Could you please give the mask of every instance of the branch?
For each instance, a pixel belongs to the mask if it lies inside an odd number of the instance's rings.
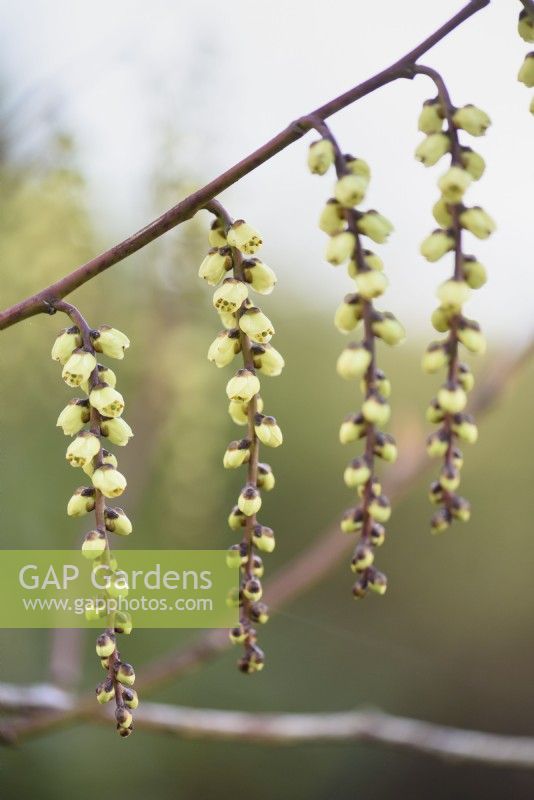
[[[470,0],[464,8],[420,44],[389,67],[306,115],[294,121],[280,133],[209,183],[186,198],[130,237],[99,255],[48,287],[0,313],[0,331],[39,313],[50,313],[52,305],[102,272],[133,254],[181,223],[189,219],[211,200],[240,179],[304,136],[309,130],[315,127],[317,119],[324,120],[358,100],[391,82],[401,78],[413,79],[414,75],[414,65],[419,58],[471,16],[489,4],[491,0]]]
[[[268,714],[189,708],[156,703],[145,703],[137,710],[136,725],[144,729],[172,734],[181,738],[220,741],[233,741],[278,746],[321,742],[346,744],[350,740],[385,746],[463,763],[474,763],[500,767],[534,768],[534,738],[499,735],[444,726],[369,710],[313,714],[279,713]],[[23,687],[0,683],[0,708],[11,711],[70,711],[78,705],[75,697],[47,684]],[[87,718],[94,722],[107,722],[109,714],[95,709]],[[17,719],[6,729],[12,741],[17,741]],[[27,729],[21,732],[27,736]]]

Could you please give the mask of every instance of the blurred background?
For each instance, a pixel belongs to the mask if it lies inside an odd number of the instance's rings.
[[[96,1],[30,0],[22,6],[3,1],[0,34],[0,220],[1,306],[8,306],[123,238],[266,140],[293,119],[384,67],[430,33],[460,6],[441,0],[357,5],[340,0],[333,11],[318,2],[271,3],[269,10],[238,0],[225,9],[211,0],[192,3]],[[462,492],[473,502],[473,521],[434,539],[428,533],[427,475],[397,506],[377,562],[391,581],[386,597],[354,604],[348,560],[261,630],[269,664],[260,677],[248,679],[235,670],[235,651],[156,694],[155,699],[187,705],[266,711],[332,711],[367,706],[451,725],[532,736],[533,603],[532,490],[534,367],[527,369],[481,424],[480,443],[467,453]],[[136,436],[120,458],[130,485],[123,504],[136,526],[128,545],[143,548],[227,547],[233,540],[225,518],[241,483],[221,468],[222,452],[236,432],[226,414],[225,373],[207,364],[205,351],[219,328],[209,289],[195,275],[206,246],[207,215],[200,215],[72,295],[92,324],[111,323],[131,336],[132,348],[117,370]],[[351,285],[343,269],[333,270],[323,259],[325,241],[315,222],[332,182],[306,173],[306,141],[292,146],[223,194],[222,200],[235,217],[244,216],[264,234],[263,256],[280,277],[276,292],[262,304],[278,329],[275,344],[287,360],[282,378],[261,382],[267,408],[284,426],[285,446],[269,455],[278,483],[264,503],[263,521],[275,529],[279,546],[266,565],[271,574],[312,542],[352,501],[341,479],[348,452],[337,444],[339,421],[359,402],[353,388],[336,377],[334,362],[345,341],[332,325],[333,311]],[[6,798],[127,793],[132,799],[225,797],[246,790],[259,800],[282,796],[344,800],[361,791],[369,798],[416,797],[532,798],[534,774],[443,764],[431,759],[357,744],[284,748],[183,741],[139,730],[126,744],[110,729],[83,724],[0,752],[0,785]],[[530,93],[514,79],[528,46],[516,34],[518,2],[498,0],[433,50],[423,61],[443,71],[456,104],[474,102],[489,112],[495,124],[475,146],[488,161],[487,173],[471,194],[499,221],[497,235],[472,249],[488,267],[491,281],[468,306],[489,336],[490,350],[477,375],[495,358],[509,357],[532,335],[532,118],[528,112]],[[384,88],[331,120],[343,148],[367,159],[374,169],[369,202],[392,219],[397,230],[381,251],[392,285],[380,307],[394,311],[407,326],[409,342],[393,353],[382,350],[379,359],[394,383],[394,431],[408,448],[419,446],[427,431],[421,419],[437,382],[419,373],[420,352],[434,335],[429,323],[436,287],[451,265],[429,266],[418,254],[419,242],[434,226],[431,214],[440,168],[426,171],[413,160],[420,103],[434,92],[423,77]],[[65,516],[65,503],[76,483],[63,458],[65,440],[54,427],[57,414],[70,396],[48,354],[61,319],[36,317],[2,333],[0,492],[3,548],[76,547],[86,530]],[[51,631],[4,631],[0,633],[0,680],[21,683],[48,680],[55,638]],[[128,657],[136,666],[192,638],[192,632],[141,630],[126,642]],[[87,697],[100,677],[89,633],[66,681]]]

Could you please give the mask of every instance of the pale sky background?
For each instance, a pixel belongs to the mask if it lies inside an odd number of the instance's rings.
[[[297,117],[373,74],[413,47],[461,7],[460,3],[437,0],[383,0],[379,3],[339,0],[335,3],[313,0],[271,0],[270,4],[236,0],[223,6],[216,1],[118,0],[27,0],[22,4],[1,0],[1,63],[7,101],[19,105],[23,130],[12,130],[12,136],[30,148],[48,119],[58,120],[75,135],[90,188],[92,205],[112,244],[147,223],[146,185],[157,153],[171,128],[182,137],[172,158],[201,184],[239,160]],[[456,105],[472,102],[487,110],[494,123],[485,138],[464,141],[480,151],[489,163],[485,177],[468,193],[468,200],[482,205],[495,217],[500,230],[487,242],[471,241],[468,248],[488,266],[491,281],[466,308],[492,334],[517,343],[532,333],[534,298],[533,249],[534,117],[527,111],[532,93],[516,81],[517,71],[529,47],[515,32],[520,3],[515,0],[495,0],[421,60],[443,72]],[[410,333],[428,332],[435,288],[451,271],[448,259],[431,266],[418,255],[419,243],[434,226],[430,208],[437,197],[436,182],[446,163],[427,171],[412,158],[418,141],[417,118],[422,100],[434,94],[432,84],[423,76],[386,87],[329,120],[344,150],[369,160],[374,174],[368,204],[386,214],[397,228],[388,245],[376,248],[385,261],[392,286],[382,303],[404,320]],[[333,308],[349,287],[347,275],[323,262],[325,237],[316,227],[317,216],[331,190],[333,176],[311,177],[304,166],[308,139],[295,144],[229,190],[221,197],[235,217],[244,216],[265,235],[264,259],[279,272],[280,291],[302,291],[310,303]]]

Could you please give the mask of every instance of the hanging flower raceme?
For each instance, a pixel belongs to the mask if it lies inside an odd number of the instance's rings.
[[[458,494],[463,457],[459,444],[476,442],[477,430],[474,420],[466,411],[468,393],[473,388],[474,380],[471,370],[460,358],[461,346],[470,353],[481,354],[485,351],[485,340],[477,322],[464,316],[463,309],[473,290],[479,289],[486,281],[486,270],[475,256],[464,254],[463,238],[465,231],[480,239],[486,239],[495,229],[494,221],[481,207],[465,205],[464,196],[471,183],[482,176],[485,165],[482,156],[459,142],[459,131],[463,130],[473,136],[482,136],[491,122],[486,113],[472,105],[453,108],[441,80],[437,75],[441,95],[425,103],[419,119],[419,129],[427,135],[416,151],[416,157],[428,166],[446,154],[451,155],[451,166],[437,181],[441,194],[433,209],[434,218],[440,227],[429,235],[421,245],[421,252],[428,261],[435,262],[451,251],[454,261],[453,274],[438,287],[439,306],[432,315],[432,323],[437,332],[446,336],[429,344],[422,362],[423,370],[429,374],[445,373],[445,378],[427,412],[427,420],[439,428],[427,438],[428,455],[441,459],[443,463],[438,479],[430,486],[430,500],[439,507],[431,521],[431,532],[439,533],[447,529],[454,519],[468,522],[470,515],[470,503]],[[420,154],[428,150],[428,140],[437,135],[447,140],[438,159],[427,162]]]
[[[375,210],[362,211],[356,208],[363,202],[370,179],[370,168],[364,160],[343,154],[326,126],[320,125],[323,138],[311,144],[308,155],[308,165],[312,173],[323,175],[334,164],[337,176],[333,197],[328,200],[319,220],[319,227],[330,236],[325,257],[334,267],[346,263],[349,276],[355,283],[354,291],[347,294],[335,314],[335,325],[342,334],[351,334],[361,329],[360,338],[348,344],[337,359],[337,372],[342,378],[359,381],[363,399],[360,410],[349,415],[340,427],[340,441],[345,444],[363,440],[363,452],[350,461],[343,472],[346,485],[357,492],[357,504],[346,511],[341,524],[342,532],[359,535],[350,567],[357,576],[353,589],[354,598],[363,598],[369,590],[384,595],[388,579],[374,566],[374,549],[383,543],[385,536],[384,524],[390,517],[391,509],[375,471],[375,461],[377,457],[389,462],[396,461],[397,450],[394,438],[382,430],[390,418],[389,394],[391,390],[390,383],[376,361],[376,343],[379,338],[388,345],[396,345],[405,338],[404,328],[391,312],[381,312],[375,308],[373,301],[384,293],[388,284],[382,261],[375,253],[365,248],[361,237],[366,237],[379,244],[385,242],[393,227],[387,218]]]
[[[519,14],[518,25],[518,33],[524,41],[530,44],[534,44],[534,16],[527,9],[523,8]],[[530,51],[525,57],[518,73],[518,80],[528,88],[534,88],[534,51]],[[530,112],[534,115],[534,95],[530,104]]]
[[[132,732],[132,710],[138,706],[137,693],[132,689],[136,674],[131,665],[121,660],[117,645],[117,634],[129,634],[133,628],[130,615],[122,611],[108,612],[107,601],[126,596],[127,588],[116,575],[117,563],[110,552],[109,533],[125,536],[132,532],[131,522],[121,508],[108,506],[105,499],[120,497],[126,488],[126,477],[119,471],[117,458],[102,445],[109,443],[123,447],[134,434],[122,416],[125,400],[115,388],[116,376],[110,368],[96,362],[99,354],[121,360],[130,340],[121,332],[108,326],[91,329],[76,308],[63,302],[55,306],[69,315],[75,324],[60,332],[52,348],[52,358],[63,365],[63,378],[69,386],[80,389],[85,396],[72,399],[59,415],[57,424],[71,440],[66,452],[66,459],[72,467],[81,468],[92,484],[78,487],[67,504],[67,515],[78,518],[94,512],[96,526],[85,535],[81,552],[99,572],[106,571],[108,588],[102,592],[101,602],[85,607],[88,620],[102,619],[107,628],[96,640],[96,652],[106,673],[105,679],[97,686],[96,694],[99,704],[115,700],[117,730],[123,738]]]
[[[260,235],[244,220],[231,221],[218,202],[208,206],[216,216],[210,231],[209,240],[212,247],[200,267],[199,276],[216,288],[213,298],[213,304],[224,327],[208,348],[208,359],[218,367],[227,367],[240,356],[242,362],[228,382],[226,388],[229,415],[236,425],[246,427],[245,437],[229,442],[223,457],[223,466],[227,469],[243,468],[246,472],[245,482],[228,520],[231,531],[242,532],[242,540],[228,548],[227,565],[240,568],[240,586],[238,595],[229,598],[229,603],[239,605],[239,625],[230,631],[230,641],[243,646],[244,652],[238,663],[240,670],[249,674],[260,671],[264,665],[264,654],[257,643],[257,625],[267,622],[270,613],[262,598],[263,554],[271,553],[276,545],[273,530],[258,521],[257,515],[262,505],[262,493],[274,489],[275,479],[270,465],[259,461],[260,443],[273,449],[282,444],[283,436],[276,419],[263,413],[259,375],[279,376],[284,366],[284,359],[271,343],[275,331],[271,321],[249,296],[249,290],[258,295],[270,295],[276,283],[276,276],[272,269],[255,256],[263,242]]]

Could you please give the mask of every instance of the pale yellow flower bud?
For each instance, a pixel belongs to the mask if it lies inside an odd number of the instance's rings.
[[[115,455],[106,450],[102,450],[102,454],[101,461],[102,464],[111,464],[115,469],[118,465],[118,461]],[[94,474],[95,467],[94,466],[92,460],[84,464],[82,468],[86,475],[90,477]]]
[[[120,496],[124,491],[127,485],[126,478],[116,469],[110,465],[104,465],[96,470],[92,477],[93,485],[102,492],[105,497],[110,498]]]
[[[82,486],[77,489],[70,499],[67,506],[67,512],[68,516],[77,517],[83,516],[93,511],[95,506],[95,492],[94,488],[84,487]]]
[[[260,494],[256,487],[247,484],[242,490],[238,499],[238,507],[245,516],[249,517],[255,515],[260,510],[262,503]]]
[[[228,408],[228,413],[235,424],[240,425],[246,425],[248,422],[248,411],[249,403],[238,400],[230,400]],[[256,395],[256,408],[258,412],[262,411],[264,406],[262,398],[258,395]]]
[[[456,110],[453,116],[453,121],[456,126],[464,130],[471,135],[476,136],[482,136],[492,122],[489,117],[484,111],[471,104],[465,106]]]
[[[433,326],[438,332],[443,333],[449,330],[451,318],[450,310],[439,307],[433,311],[431,317],[431,321]]]
[[[90,404],[99,411],[99,413],[106,417],[119,417],[122,413],[124,409],[124,400],[121,394],[115,389],[105,384],[97,384],[91,391],[89,397]]]
[[[248,461],[250,457],[250,440],[246,438],[239,441],[237,440],[230,442],[225,452],[223,459],[223,466],[227,469],[233,469],[238,468]]]
[[[461,201],[466,190],[472,181],[472,176],[465,170],[457,166],[453,166],[438,180],[438,185],[442,193],[444,200],[449,203],[455,204]]]
[[[361,438],[365,435],[367,428],[367,423],[361,414],[356,415],[350,415],[345,419],[340,428],[339,435],[340,442],[343,444],[354,442]]]
[[[371,170],[369,164],[364,159],[355,157],[348,155],[344,157],[346,168],[351,174],[364,178],[369,183],[371,176]]]
[[[427,455],[431,458],[443,458],[447,451],[449,446],[449,441],[445,432],[437,431],[427,437],[426,448]]]
[[[371,251],[367,249],[362,249],[363,263],[360,270],[354,259],[350,261],[347,268],[348,273],[351,278],[356,279],[358,272],[365,267],[373,270],[384,271],[384,264],[381,258]]]
[[[61,412],[57,420],[56,426],[61,427],[65,435],[73,435],[79,432],[89,421],[90,417],[90,413],[88,401],[77,399],[73,399]]]
[[[312,143],[309,148],[307,161],[309,170],[313,174],[324,175],[333,164],[335,159],[335,154],[333,145],[331,141],[327,139],[321,139]]]
[[[273,290],[277,282],[276,274],[273,270],[259,259],[255,258],[243,261],[243,267],[245,279],[252,289],[262,295],[269,295]]]
[[[276,544],[274,534],[271,528],[258,524],[254,526],[252,540],[254,546],[262,552],[271,554],[274,550]]]
[[[387,577],[383,573],[377,572],[369,579],[368,588],[373,592],[377,594],[382,596],[386,593],[387,589]]]
[[[520,13],[519,16],[517,28],[519,34],[524,41],[528,43],[534,43],[534,19],[529,14],[526,9],[523,8]]]
[[[82,546],[82,553],[85,558],[93,560],[99,557],[106,550],[106,539],[105,535],[96,530],[91,530],[85,537]]]
[[[274,417],[270,416],[264,416],[258,413],[255,418],[254,424],[255,428],[255,432],[259,440],[266,445],[274,448],[280,446],[283,442],[283,437],[282,432]]]
[[[253,254],[262,246],[262,239],[259,233],[251,226],[243,220],[236,220],[231,226],[228,232],[227,237],[228,244],[246,254]]]
[[[422,243],[420,247],[420,252],[428,261],[433,262],[438,260],[454,247],[454,239],[446,230],[437,229],[430,234]]]
[[[343,303],[340,304],[335,312],[334,323],[337,329],[342,333],[347,333],[355,329],[357,325],[362,318],[362,305],[361,300],[357,294],[349,294],[345,296]]]
[[[245,283],[234,278],[226,278],[221,285],[215,292],[213,296],[213,306],[220,312],[226,312],[233,313],[239,309],[248,296],[248,291]]]
[[[377,297],[383,294],[386,290],[388,286],[388,280],[386,276],[383,272],[375,270],[358,271],[355,279],[359,295],[364,298],[369,300]]]
[[[219,368],[224,367],[231,363],[236,354],[240,351],[241,347],[239,337],[239,331],[236,329],[221,331],[211,344],[208,350],[207,358]]]
[[[69,386],[74,387],[80,386],[84,382],[88,380],[96,365],[96,357],[92,354],[80,348],[75,350],[65,363],[63,368],[62,375],[63,379]]]
[[[325,255],[325,259],[334,266],[338,266],[351,258],[356,244],[355,236],[350,232],[344,231],[331,237],[327,245]]]
[[[380,523],[384,523],[388,521],[391,515],[391,507],[387,498],[383,495],[373,498],[369,506],[369,514],[374,520]]]
[[[127,445],[130,438],[134,436],[132,429],[124,419],[120,418],[112,418],[101,421],[101,431],[102,435],[109,439],[111,443],[119,446],[123,446]]]
[[[364,418],[368,423],[383,426],[387,423],[390,417],[391,410],[389,405],[384,398],[378,395],[372,394],[362,403],[362,414]]]
[[[122,662],[116,674],[118,681],[123,685],[129,687],[133,686],[135,682],[135,673],[133,668],[130,664]]]
[[[357,550],[351,562],[351,570],[354,572],[362,572],[370,567],[374,561],[374,555],[373,550],[369,547],[362,546],[357,548]]]
[[[258,470],[257,485],[259,489],[266,491],[270,491],[274,488],[275,484],[275,477],[270,466],[265,463],[258,463]]]
[[[208,253],[200,265],[198,274],[200,278],[204,279],[209,285],[216,286],[223,278],[227,271],[232,268],[232,260],[229,248],[225,247],[218,248],[214,246]]]
[[[448,364],[449,359],[445,346],[440,342],[432,342],[428,347],[422,359],[422,368],[425,373],[432,374],[438,372]]]
[[[245,526],[246,522],[245,517],[241,511],[238,506],[234,506],[228,518],[228,524],[231,530],[236,531]]]
[[[461,387],[448,383],[440,388],[437,394],[437,399],[442,409],[447,413],[454,414],[461,412],[465,408],[467,401],[467,396],[465,391]]]
[[[441,102],[437,99],[426,100],[425,102],[419,116],[418,123],[418,128],[422,133],[431,134],[441,132],[444,118]]]
[[[485,267],[472,256],[466,256],[463,260],[463,271],[467,284],[473,289],[481,288],[487,282],[487,275]]]
[[[452,429],[455,434],[463,441],[469,444],[475,444],[478,438],[478,430],[476,425],[472,419],[467,415],[458,415],[458,417],[453,418]]]
[[[518,73],[518,80],[524,84],[528,88],[534,87],[534,52],[530,52],[525,58]]]
[[[458,338],[465,347],[473,353],[483,355],[486,349],[486,342],[485,338],[476,322],[468,321],[464,320],[461,324],[458,331]]]
[[[446,281],[439,286],[436,294],[443,307],[457,311],[461,309],[464,304],[470,298],[470,288],[466,282],[459,280],[452,279]]]
[[[233,422],[238,425],[246,425],[248,421],[247,409],[246,404],[241,401],[237,400],[230,400],[228,408],[228,412]]]
[[[275,332],[272,323],[266,315],[258,307],[250,307],[239,317],[239,326],[244,333],[254,342],[264,343],[269,342]]]
[[[398,451],[396,443],[394,439],[390,434],[382,433],[377,433],[375,436],[375,440],[374,453],[388,463],[394,463],[397,459],[398,455]]]
[[[103,383],[107,384],[113,388],[116,386],[117,380],[115,373],[108,367],[101,364],[97,364],[98,376],[98,383]],[[83,381],[80,385],[81,389],[88,394],[90,390],[89,387],[89,381]]]
[[[485,161],[481,155],[468,147],[463,147],[461,153],[461,160],[463,167],[467,170],[474,180],[479,180],[482,176],[485,170]]]
[[[393,225],[386,217],[374,210],[370,210],[361,216],[357,223],[358,230],[363,234],[368,236],[377,243],[384,243],[387,239],[389,235],[394,229]]]
[[[236,375],[229,380],[226,387],[226,391],[227,395],[230,400],[237,400],[247,402],[260,391],[260,381],[254,373],[247,369],[241,369],[237,371]]]
[[[403,325],[398,321],[394,315],[389,312],[383,312],[382,314],[378,314],[372,323],[372,329],[374,334],[380,338],[387,344],[393,346],[401,343],[406,337],[406,332]]]
[[[106,530],[117,535],[126,536],[132,533],[132,524],[130,520],[122,509],[118,507],[113,508],[106,508],[104,513]]]
[[[81,347],[82,343],[82,339],[79,330],[76,326],[72,326],[61,331],[54,342],[51,352],[51,358],[61,364],[65,364],[75,350]]]
[[[441,197],[434,205],[432,211],[434,218],[439,225],[445,228],[448,228],[452,226],[454,222],[453,216],[449,209],[448,203]]]
[[[368,180],[364,177],[353,174],[341,176],[336,183],[334,189],[334,193],[335,197],[342,206],[349,208],[357,205],[363,201],[368,185]]]
[[[229,330],[237,327],[237,315],[234,313],[226,312],[222,311],[218,311],[219,318],[223,327]]]
[[[348,380],[362,377],[367,370],[371,362],[372,357],[369,349],[363,345],[354,343],[350,343],[342,352],[338,358],[336,368],[339,375],[343,378]]]
[[[367,482],[371,476],[371,470],[363,457],[358,457],[360,458],[353,459],[344,471],[344,483],[350,488],[357,488],[358,486]]]
[[[224,224],[219,218],[215,218],[212,223],[210,229],[208,236],[208,241],[212,248],[221,248],[226,246],[227,242]],[[201,275],[200,277],[205,277]]]
[[[124,352],[130,345],[130,340],[124,333],[116,329],[106,325],[102,325],[97,330],[95,336],[91,335],[94,348],[97,352],[102,353],[106,356],[120,360],[124,358]]]
[[[325,233],[331,236],[333,236],[343,231],[345,227],[345,220],[343,207],[341,205],[334,197],[328,200],[326,205],[321,213],[319,220],[319,228]]]
[[[449,136],[441,132],[430,134],[420,142],[415,151],[415,158],[421,162],[425,166],[429,167],[435,165],[450,149],[451,144]]]
[[[460,215],[460,222],[463,227],[468,230],[480,239],[487,239],[496,228],[495,221],[480,207],[476,206],[463,211]]]
[[[284,357],[270,344],[253,344],[251,347],[254,365],[261,373],[271,377],[279,376],[285,365]]]
[[[100,450],[100,441],[98,437],[89,432],[83,432],[77,436],[70,444],[66,452],[66,458],[72,467],[82,467],[93,459]]]

